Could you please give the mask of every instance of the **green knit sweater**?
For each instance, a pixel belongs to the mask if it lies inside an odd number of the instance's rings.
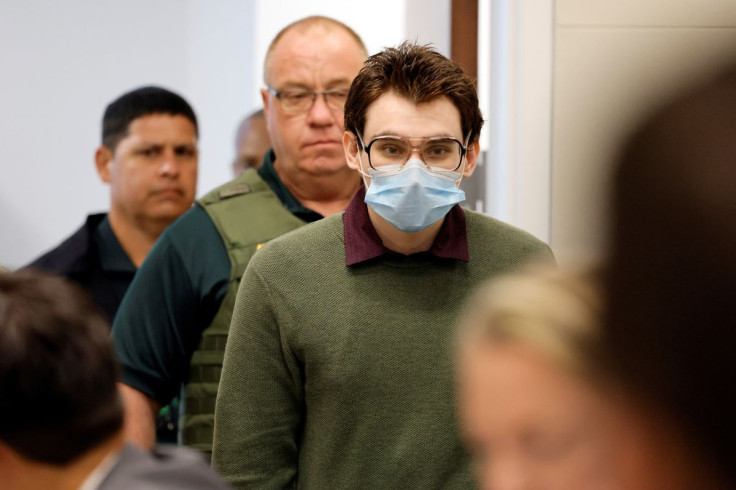
[[[470,262],[437,258],[426,253],[407,256],[389,254],[347,268],[345,261],[342,215],[335,215],[269,242],[250,262],[240,286],[227,345],[216,410],[213,465],[235,488],[393,489],[473,488],[469,457],[462,446],[456,422],[452,362],[453,325],[468,294],[477,284],[539,256],[551,260],[549,248],[531,235],[480,214],[466,211]]]

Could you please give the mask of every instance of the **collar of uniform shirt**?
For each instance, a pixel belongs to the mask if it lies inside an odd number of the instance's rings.
[[[113,231],[110,225],[108,217],[106,215],[94,231],[94,238],[97,247],[102,269],[107,272],[114,272],[135,273],[137,269],[123,249]]]

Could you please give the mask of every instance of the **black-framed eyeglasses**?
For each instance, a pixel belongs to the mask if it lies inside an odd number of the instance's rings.
[[[322,96],[324,101],[329,108],[334,111],[343,111],[348,94],[349,88],[337,88],[319,92],[299,89],[288,89],[279,91],[270,86],[266,86],[268,92],[272,94],[279,100],[284,111],[292,113],[300,113],[309,111],[315,103],[317,96]]]
[[[367,154],[370,167],[379,172],[391,172],[399,170],[402,166],[408,162],[412,154],[416,149],[420,152],[422,160],[429,169],[438,172],[452,172],[460,168],[463,158],[467,152],[467,147],[458,139],[451,137],[413,138],[406,138],[399,136],[380,136],[375,138],[366,146],[360,135],[356,133],[361,147]],[[419,144],[412,144],[418,140]]]

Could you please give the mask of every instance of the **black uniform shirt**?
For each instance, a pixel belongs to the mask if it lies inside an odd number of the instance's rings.
[[[136,272],[136,268],[121,246],[111,229],[106,213],[88,215],[84,225],[58,246],[26,266],[60,275],[77,283],[83,287],[107,316],[108,321],[112,322],[124,295]]]

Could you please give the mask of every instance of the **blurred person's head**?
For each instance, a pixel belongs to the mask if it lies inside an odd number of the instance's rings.
[[[27,468],[33,468],[39,478],[46,471],[65,471],[113,439],[122,445],[123,406],[116,387],[118,372],[109,336],[109,328],[101,314],[82,290],[61,278],[26,272],[0,273],[0,474],[5,475],[4,484],[12,485],[8,478],[14,475],[32,477]],[[25,474],[12,469],[26,468]]]
[[[601,305],[598,275],[592,272],[566,272],[547,266],[537,266],[497,280],[476,293],[462,322],[458,340],[458,389],[460,416],[463,433],[472,456],[481,488],[498,490],[541,489],[565,489],[608,490],[616,488],[615,445],[614,437],[616,414],[612,400],[612,387],[602,355],[598,328]]]
[[[191,207],[196,191],[198,159],[198,129],[196,117],[190,105],[179,95],[159,87],[143,87],[122,95],[107,106],[102,119],[102,141],[95,154],[96,169],[102,181],[109,184],[111,196],[110,218],[114,225],[123,222],[132,227],[150,230],[154,234],[160,233],[166,226]]]
[[[259,110],[247,116],[240,124],[236,132],[235,147],[236,157],[232,164],[233,175],[236,177],[249,168],[257,169],[261,166],[264,157],[270,146],[270,142],[263,110]]]
[[[339,173],[352,178],[351,172],[347,169],[341,141],[343,133],[343,107],[351,84],[367,56],[367,51],[359,36],[345,24],[326,17],[312,16],[292,23],[279,32],[269,46],[264,63],[264,81],[266,88],[261,90],[268,131],[276,159],[276,170],[287,186],[303,178],[324,177],[330,178]]]
[[[665,488],[705,488],[707,483],[699,478],[707,474],[731,487],[736,486],[736,425],[732,419],[736,410],[736,361],[733,353],[736,340],[736,118],[736,66],[710,81],[688,91],[655,112],[631,135],[620,156],[613,182],[611,271],[609,285],[610,305],[604,334],[621,376],[644,419],[656,422],[650,438],[649,458],[639,457],[632,468],[629,488],[664,488],[655,481],[659,475],[684,473]],[[674,434],[675,442],[659,440],[666,434]],[[662,454],[665,446],[672,454]]]

